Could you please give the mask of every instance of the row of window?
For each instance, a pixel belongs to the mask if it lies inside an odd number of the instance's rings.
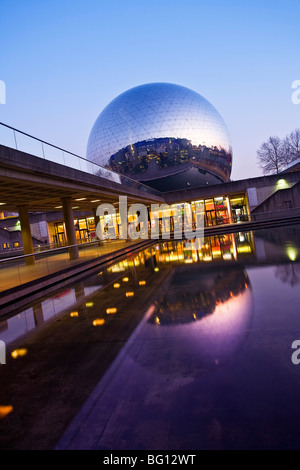
[[[3,249],[8,249],[10,248],[10,244],[8,243],[3,243],[2,246]],[[19,242],[13,242],[13,248],[18,248],[20,246]]]

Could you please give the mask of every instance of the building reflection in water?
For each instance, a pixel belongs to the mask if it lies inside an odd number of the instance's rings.
[[[36,329],[55,319],[59,315],[67,314],[73,317],[78,305],[82,304],[86,306],[88,301],[93,302],[93,296],[105,288],[105,286],[115,279],[121,288],[125,286],[128,292],[124,294],[127,298],[134,297],[126,284],[129,273],[134,285],[141,287],[146,285],[151,291],[151,276],[160,274],[159,267],[169,267],[183,265],[188,265],[192,263],[204,263],[218,261],[235,261],[241,256],[252,253],[253,247],[251,232],[209,237],[205,237],[204,242],[201,246],[197,241],[190,243],[183,241],[170,241],[157,244],[140,252],[136,255],[125,259],[100,272],[96,276],[92,276],[86,281],[62,290],[54,295],[42,298],[40,302],[36,302],[31,306],[6,320],[0,321],[0,338],[8,344],[24,335],[28,335]],[[145,269],[149,277],[146,282],[144,276]]]
[[[80,284],[71,288],[65,289],[58,293],[41,300],[40,302],[36,302],[31,306],[16,315],[12,316],[6,320],[0,321],[0,339],[4,340],[7,345],[24,335],[27,335],[34,330],[43,326],[55,319],[59,315],[65,313],[78,304],[88,298],[94,293],[98,291],[103,287],[102,285],[94,286],[83,286]]]
[[[158,259],[159,262],[182,261],[186,263],[199,262],[206,262],[224,260],[224,261],[233,260],[237,260],[239,256],[242,256],[246,254],[253,254],[253,244],[252,237],[250,232],[243,233],[239,232],[239,233],[205,237],[202,244],[197,239],[189,243],[184,241],[177,242],[163,243],[159,249],[160,253]]]
[[[169,358],[168,361],[161,361],[159,357],[155,357],[157,352],[152,345],[151,361],[143,360],[148,354],[139,356],[139,364],[157,373],[184,377],[198,375],[209,368],[218,366],[225,362],[233,355],[237,353],[243,342],[251,324],[253,313],[253,300],[251,286],[246,271],[241,267],[205,271],[197,269],[191,271],[177,267],[174,271],[164,291],[157,299],[155,305],[155,310],[147,322],[145,336],[149,345],[163,343]]]

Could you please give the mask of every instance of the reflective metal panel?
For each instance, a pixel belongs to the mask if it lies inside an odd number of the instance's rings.
[[[232,155],[230,140],[224,121],[218,112],[207,100],[197,93],[185,87],[166,83],[153,83],[139,86],[131,89],[118,96],[101,112],[90,133],[87,148],[87,159],[100,165],[164,191],[215,183],[229,180],[231,171]]]

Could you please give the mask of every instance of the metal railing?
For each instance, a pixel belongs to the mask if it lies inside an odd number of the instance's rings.
[[[0,292],[23,284],[31,281],[40,279],[45,276],[56,273],[71,266],[102,257],[111,253],[136,244],[142,240],[130,240],[128,241],[115,239],[103,242],[99,240],[82,244],[70,245],[25,255],[24,254],[7,258],[0,259]],[[70,252],[73,248],[78,251],[78,259],[70,259]],[[28,265],[27,260],[34,261],[34,263]]]
[[[26,133],[4,123],[0,122],[0,144],[20,151],[25,152],[37,157],[53,162],[94,175],[125,186],[155,195],[161,195],[160,192],[127,176],[119,174],[90,161],[83,157]]]

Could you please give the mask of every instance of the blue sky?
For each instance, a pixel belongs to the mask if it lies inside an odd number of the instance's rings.
[[[144,1],[138,0],[28,1],[0,0],[0,41],[1,45],[0,78],[6,85],[6,105],[0,104],[1,121],[69,150],[84,156],[90,129],[101,110],[118,94],[136,85],[152,82],[170,82],[189,87],[202,95],[214,105],[227,124],[233,147],[233,179],[246,178],[261,174],[256,162],[256,149],[271,135],[284,136],[300,125],[300,106],[292,103],[292,82],[300,79],[300,0],[231,1],[223,0],[158,0]]]

